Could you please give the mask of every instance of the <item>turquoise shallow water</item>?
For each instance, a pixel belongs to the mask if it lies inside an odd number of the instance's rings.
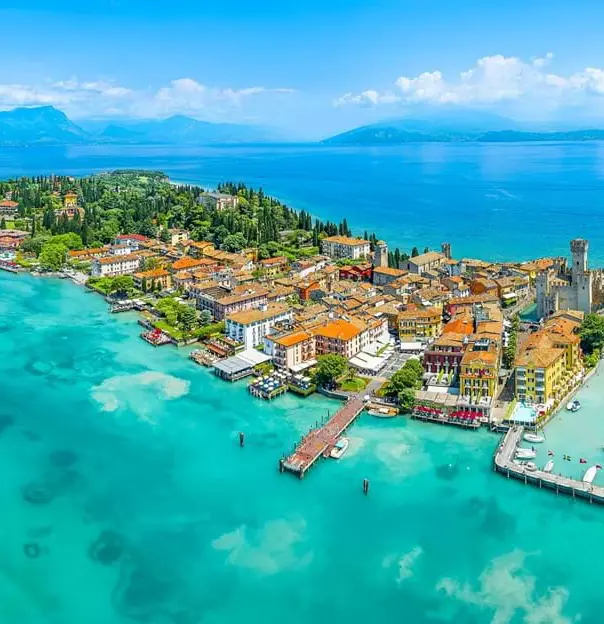
[[[505,480],[491,472],[491,460],[498,438],[486,432],[465,432],[398,419],[387,422],[364,416],[351,430],[351,451],[339,462],[325,460],[301,482],[277,471],[278,458],[314,420],[335,404],[325,400],[284,397],[270,404],[249,397],[243,385],[230,386],[189,362],[185,354],[171,348],[153,349],[139,339],[134,315],[109,316],[101,298],[67,282],[0,274],[0,361],[2,433],[0,437],[0,610],[3,624],[122,624],[133,621],[153,624],[359,622],[565,623],[602,621],[599,579],[604,563],[604,510]],[[103,531],[110,531],[124,548],[90,549]],[[597,412],[602,409],[601,376],[589,382]],[[25,556],[24,544],[35,544],[41,549],[37,559]],[[366,476],[372,482],[368,498],[361,494],[361,482]],[[236,437],[241,430],[246,432],[246,448],[239,449]],[[587,395],[579,419],[588,418],[591,407]],[[44,501],[26,502],[24,493],[47,497]]]

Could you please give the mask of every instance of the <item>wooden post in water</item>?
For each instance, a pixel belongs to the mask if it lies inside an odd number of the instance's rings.
[[[245,444],[245,436],[243,432],[240,432],[239,435],[239,446],[243,448]]]
[[[363,493],[366,495],[368,495],[369,489],[369,481],[366,477],[363,481]]]

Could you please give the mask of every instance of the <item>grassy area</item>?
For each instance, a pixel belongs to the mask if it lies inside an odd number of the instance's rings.
[[[360,392],[367,386],[368,382],[367,378],[360,377],[355,377],[352,379],[346,379],[339,383],[338,388],[343,391],[348,392]]]
[[[388,385],[388,382],[386,382],[376,390],[375,393],[376,396],[382,398],[386,396],[387,389]]]

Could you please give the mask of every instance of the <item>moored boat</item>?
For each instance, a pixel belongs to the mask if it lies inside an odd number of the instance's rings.
[[[534,462],[530,461],[524,464],[524,466],[525,470],[530,471],[535,471],[537,470],[537,466]]]
[[[531,449],[526,449],[520,448],[516,450],[515,457],[518,459],[523,460],[527,460],[534,459],[536,456],[536,452]]]
[[[349,440],[344,437],[339,439],[331,450],[330,455],[333,458],[338,459],[342,457],[347,450],[349,445]]]
[[[566,409],[569,411],[575,412],[579,410],[581,408],[581,404],[579,400],[575,399],[575,400],[570,401],[567,405]]]
[[[591,484],[594,480],[597,473],[597,466],[592,466],[588,468],[583,477],[582,480],[585,483]]]
[[[554,465],[554,461],[553,460],[549,460],[545,465],[543,469],[543,472],[547,473],[551,473],[553,469]]]
[[[375,417],[382,418],[390,418],[396,416],[398,412],[395,408],[381,407],[373,408],[368,410],[369,414]]]
[[[545,441],[545,436],[534,433],[528,433],[524,434],[523,439],[528,442],[535,443],[541,443]]]

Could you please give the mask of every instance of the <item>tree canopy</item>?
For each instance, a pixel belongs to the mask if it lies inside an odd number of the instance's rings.
[[[580,330],[581,344],[581,348],[586,355],[589,355],[596,351],[602,352],[604,345],[604,316],[594,313],[586,314]]]
[[[329,354],[318,357],[315,378],[317,384],[325,386],[333,386],[336,380],[344,374],[348,367],[348,362],[343,356],[336,354]]]

